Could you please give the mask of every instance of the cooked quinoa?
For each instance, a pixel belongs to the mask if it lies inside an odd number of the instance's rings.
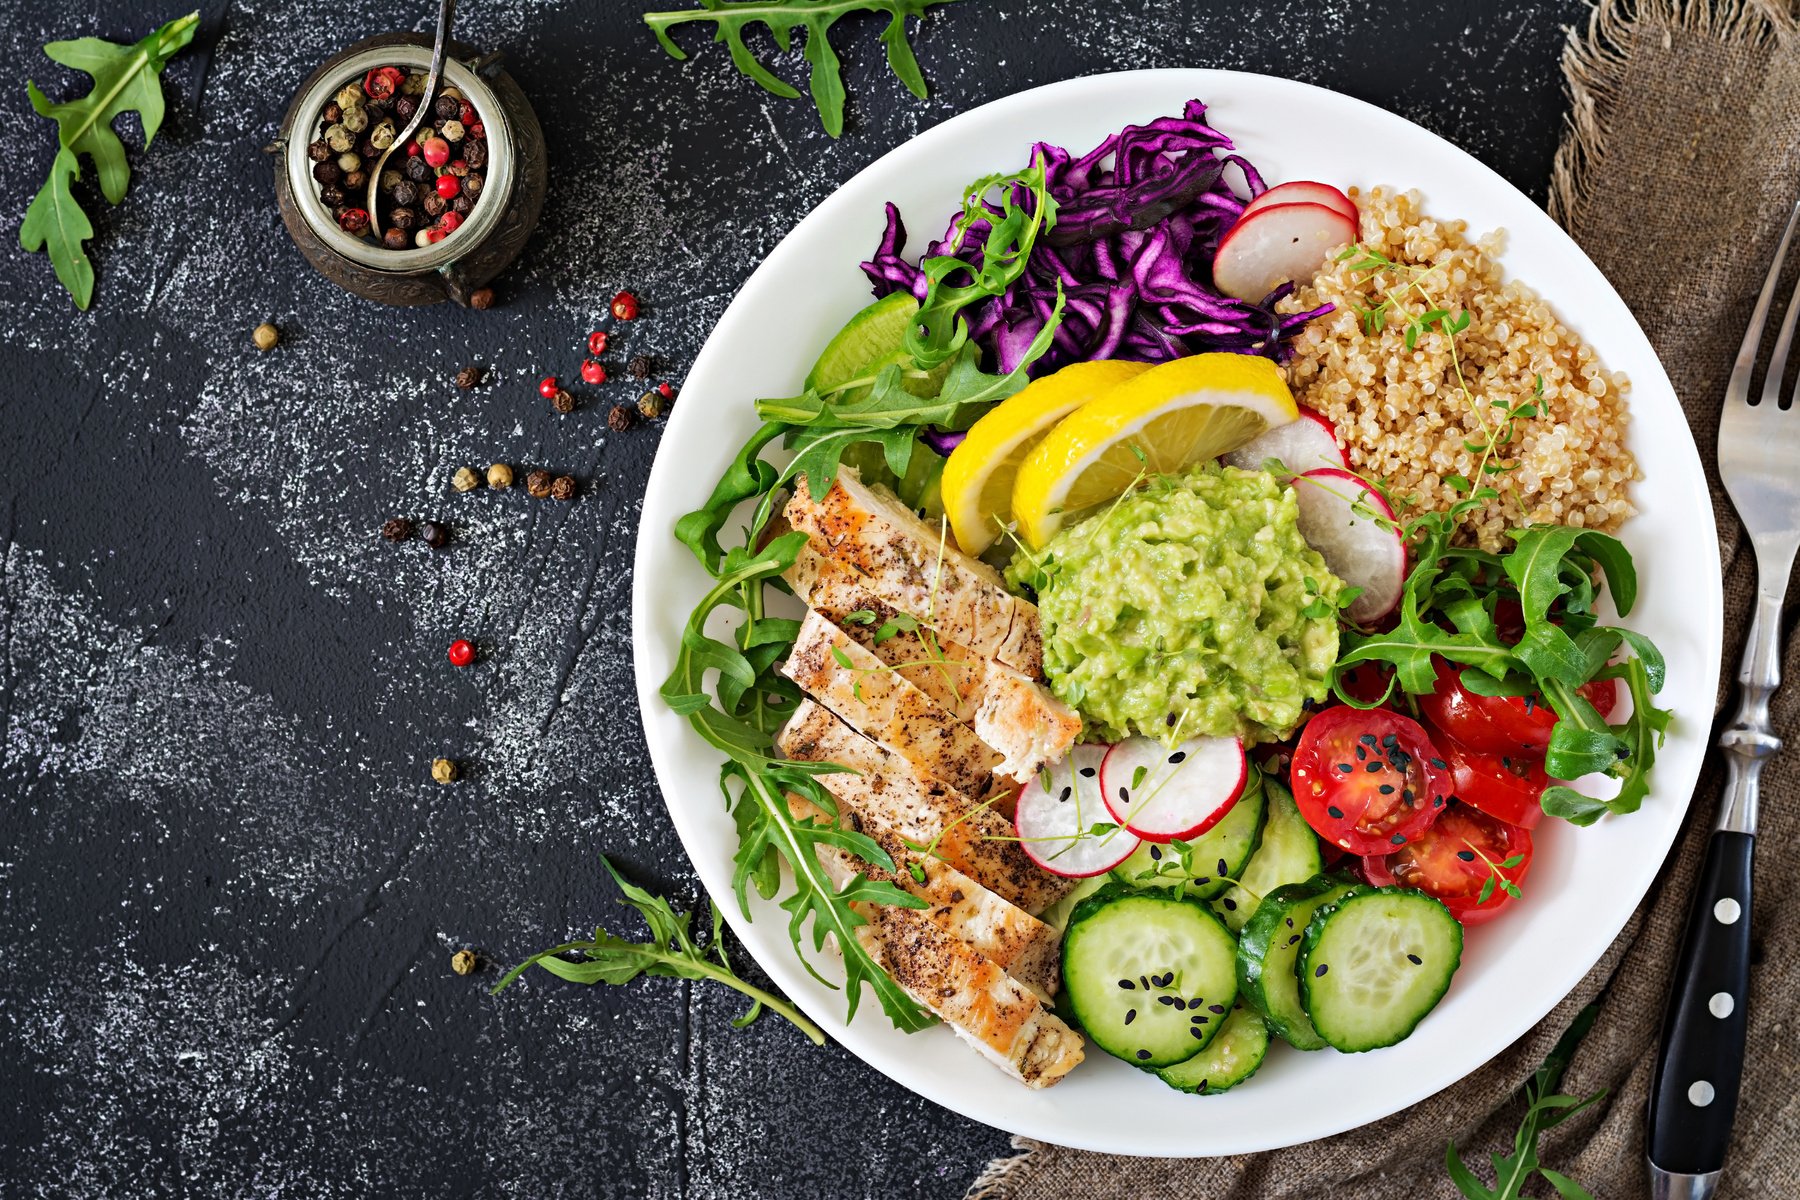
[[[1492,551],[1505,546],[1504,530],[1528,523],[1557,523],[1611,530],[1633,513],[1628,486],[1641,475],[1626,445],[1628,378],[1605,368],[1595,353],[1527,285],[1503,281],[1499,260],[1503,230],[1469,241],[1464,221],[1435,221],[1421,212],[1418,192],[1393,193],[1378,188],[1351,195],[1360,209],[1362,245],[1421,273],[1392,268],[1353,271],[1354,259],[1334,263],[1282,305],[1294,312],[1331,303],[1335,311],[1308,324],[1295,340],[1289,380],[1297,400],[1333,420],[1354,469],[1384,482],[1392,496],[1431,509],[1447,509],[1459,496],[1445,477],[1474,479],[1483,455],[1465,444],[1486,445],[1498,411],[1492,402],[1531,403],[1539,375],[1543,380],[1538,417],[1521,417],[1493,460],[1510,469],[1487,479],[1502,495],[1464,518],[1463,538]],[[1451,341],[1434,327],[1406,347],[1408,319],[1433,309],[1470,313],[1469,325]],[[1372,333],[1365,316],[1391,295],[1393,303]],[[1458,360],[1467,395],[1457,381]]]

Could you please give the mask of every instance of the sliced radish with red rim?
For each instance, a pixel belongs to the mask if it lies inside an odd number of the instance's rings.
[[[1221,460],[1227,465],[1246,470],[1261,470],[1268,459],[1276,459],[1290,472],[1296,474],[1323,467],[1346,468],[1349,464],[1338,442],[1334,425],[1315,410],[1300,406],[1298,420],[1267,430],[1245,445],[1224,455]]]
[[[1247,778],[1247,762],[1241,740],[1236,738],[1192,737],[1172,749],[1149,737],[1133,737],[1116,744],[1106,757],[1100,772],[1105,801],[1112,818],[1145,840],[1162,843],[1197,837],[1222,819],[1241,797]]]
[[[1336,468],[1324,468],[1304,473],[1293,481],[1299,505],[1299,530],[1307,542],[1323,557],[1328,568],[1342,581],[1363,591],[1344,612],[1350,620],[1359,624],[1373,623],[1393,611],[1401,599],[1407,564],[1407,552],[1392,509],[1382,497],[1349,471]]]
[[[1292,181],[1274,186],[1250,201],[1241,216],[1247,216],[1253,212],[1283,204],[1306,203],[1318,204],[1337,212],[1354,223],[1359,217],[1356,207],[1346,194],[1337,188],[1317,181]]]
[[[1019,794],[1014,820],[1022,849],[1040,868],[1062,877],[1081,878],[1103,874],[1130,857],[1141,843],[1138,836],[1116,824],[1101,797],[1100,771],[1110,746],[1079,744],[1062,761],[1045,768],[1034,782],[1026,785]],[[1095,826],[1107,827],[1095,832]]]
[[[1213,269],[1214,282],[1225,295],[1255,303],[1286,282],[1307,283],[1319,272],[1333,249],[1357,240],[1356,222],[1339,212],[1315,202],[1271,205],[1240,217],[1224,237],[1214,258]]]

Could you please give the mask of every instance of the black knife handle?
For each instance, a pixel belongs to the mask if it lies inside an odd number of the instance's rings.
[[[1751,889],[1754,834],[1722,830],[1711,835],[1678,962],[1650,1095],[1648,1159],[1662,1171],[1696,1175],[1718,1172],[1724,1165],[1739,1091],[1746,1035],[1750,950]]]

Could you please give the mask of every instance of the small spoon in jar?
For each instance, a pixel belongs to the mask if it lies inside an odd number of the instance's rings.
[[[431,114],[440,88],[455,8],[455,0],[440,0],[440,10],[427,80],[413,118],[396,136],[377,161],[368,178],[367,206],[371,227],[378,240],[383,233],[377,199],[381,175],[389,158],[409,141]]]

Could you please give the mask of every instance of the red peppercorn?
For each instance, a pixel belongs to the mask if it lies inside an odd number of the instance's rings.
[[[341,228],[350,233],[359,235],[368,229],[370,221],[369,213],[361,208],[352,207],[344,210],[337,218]]]
[[[476,650],[472,643],[464,639],[457,639],[451,643],[448,649],[448,659],[454,666],[463,667],[470,665],[476,657]]]
[[[442,214],[438,221],[438,227],[445,235],[454,232],[465,219],[464,215],[452,210]]]
[[[448,142],[443,138],[434,136],[425,140],[422,144],[422,153],[427,163],[433,167],[440,167],[447,164],[451,154]]]
[[[619,291],[611,301],[611,313],[618,320],[631,320],[637,317],[639,309],[638,300],[634,294],[629,291]]]
[[[425,232],[426,239],[429,244],[435,244],[442,241],[448,234],[447,230],[440,228],[433,228]]]
[[[407,157],[412,158],[419,157],[422,151],[419,143],[415,140],[409,140],[405,145],[405,152]]]
[[[674,390],[671,384],[665,381],[658,386],[657,391],[664,399],[673,399],[675,394]]]
[[[474,122],[476,115],[474,107],[469,103],[465,101],[461,105],[459,109],[458,118],[459,122],[466,126]]]
[[[587,347],[590,356],[599,356],[607,352],[609,337],[605,331],[595,331],[588,334]]]
[[[366,75],[363,84],[363,90],[371,99],[380,100],[390,99],[395,95],[403,77],[397,68],[385,67],[370,70]]]
[[[476,140],[481,140],[485,138],[485,129],[483,124],[479,121],[471,123],[465,122],[466,128],[466,137]]]
[[[596,359],[590,358],[583,362],[581,369],[581,374],[583,381],[591,385],[599,385],[605,383],[607,378],[607,373],[603,364]]]
[[[557,378],[553,376],[543,378],[538,385],[539,394],[547,399],[554,399],[560,388]]]
[[[437,178],[434,186],[438,195],[447,200],[454,199],[459,192],[461,187],[460,182],[455,176],[446,174]]]

